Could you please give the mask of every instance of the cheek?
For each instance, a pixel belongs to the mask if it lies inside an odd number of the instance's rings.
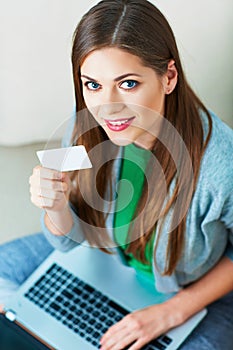
[[[132,96],[130,96],[131,102],[142,106],[147,107],[151,106],[156,100],[156,93],[155,93],[153,88],[151,87],[146,87],[148,88],[139,91],[139,92]]]
[[[151,109],[161,114],[162,113],[164,109],[165,99],[165,95],[161,93],[156,93],[158,94],[148,94],[148,95],[145,101],[145,106],[146,106]]]
[[[90,97],[90,94],[86,93],[85,92],[84,90],[83,94],[83,98],[86,106],[88,110],[92,113],[93,105],[94,107],[93,98]]]
[[[89,111],[96,120],[98,120],[99,110],[99,106],[98,106],[95,104],[90,103],[89,101],[85,101],[86,106]]]
[[[85,91],[84,89],[83,94],[83,98],[85,103],[88,109],[88,106],[90,106],[90,98],[89,100],[88,95]]]
[[[89,94],[91,93],[85,93],[87,94],[83,94],[84,99],[85,103],[85,104],[87,108],[93,115],[96,118],[98,115],[101,103],[100,97],[97,96],[97,92],[95,95],[95,93]]]

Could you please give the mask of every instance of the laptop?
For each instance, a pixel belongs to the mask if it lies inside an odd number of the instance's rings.
[[[18,327],[35,339],[41,344],[41,349],[71,350],[75,349],[92,350],[99,348],[99,340],[109,327],[120,320],[129,312],[157,303],[160,303],[173,296],[163,294],[156,291],[153,283],[138,275],[133,268],[123,265],[118,254],[109,255],[87,245],[83,244],[66,253],[55,251],[37,268],[5,306],[4,315],[7,322],[7,326]],[[206,308],[189,319],[186,323],[171,330],[144,346],[142,350],[176,350],[206,314]]]

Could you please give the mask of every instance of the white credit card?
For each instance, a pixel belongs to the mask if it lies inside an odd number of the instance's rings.
[[[37,151],[36,153],[39,159],[42,166],[44,167],[63,172],[84,169],[93,167],[89,158],[85,148],[82,144],[78,146],[75,146],[63,148]]]

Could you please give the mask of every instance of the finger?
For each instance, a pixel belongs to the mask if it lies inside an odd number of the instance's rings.
[[[68,190],[68,184],[65,182],[57,180],[51,180],[42,178],[32,177],[34,176],[30,177],[29,182],[31,186],[31,188],[40,188],[38,187],[45,189],[52,190],[56,191],[65,192]]]
[[[129,345],[133,343],[137,340],[137,334],[131,333],[126,334],[128,335],[118,334],[119,335],[112,337],[114,338],[109,338],[107,342],[102,345],[104,350],[115,350],[128,348]],[[137,348],[140,349],[142,348]]]
[[[40,188],[36,189],[35,190],[35,195],[39,196],[37,197],[43,197],[41,198],[56,200],[58,201],[63,199],[66,198],[64,193],[62,192]]]
[[[4,307],[1,303],[0,305],[0,313],[3,313],[4,311]]]
[[[101,337],[100,344],[102,345],[103,349],[111,349],[111,350],[115,349],[115,346],[118,346],[119,349],[119,343],[123,346],[122,348],[131,343],[137,338],[137,333],[134,335],[132,331],[127,326],[123,327],[122,326],[119,322],[113,326],[106,332],[102,338]]]
[[[59,200],[65,197],[65,196],[64,192],[61,192],[48,189],[37,187],[30,187],[31,198],[35,199],[36,197],[41,198],[39,197],[55,200]]]
[[[37,176],[41,178],[49,179],[54,180],[61,180],[64,178],[65,174],[56,170],[48,169],[50,168],[45,168],[41,166],[36,166],[33,170],[33,175]]]
[[[144,338],[140,338],[135,342],[128,348],[126,349],[131,350],[138,350],[142,349],[143,346],[147,344],[150,340],[145,340]]]
[[[31,199],[32,203],[41,209],[48,209],[46,208],[50,209],[54,207],[57,203],[56,202],[58,201],[48,198],[44,198],[36,196],[31,196]]]
[[[65,172],[62,172],[62,181],[66,182],[68,184],[71,182],[69,173]]]
[[[114,334],[123,330],[125,332],[129,325],[128,318],[127,320],[125,316],[124,318],[119,321],[110,327],[107,331],[102,337],[101,340],[105,341],[103,340],[106,338],[112,337]]]

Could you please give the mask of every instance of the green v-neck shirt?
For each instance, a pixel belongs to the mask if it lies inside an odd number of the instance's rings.
[[[136,271],[150,279],[154,279],[152,270],[153,244],[152,239],[146,246],[145,255],[150,264],[144,264],[138,260],[131,254],[125,253],[127,246],[126,239],[127,239],[129,227],[138,203],[140,199],[145,179],[145,175],[147,164],[151,156],[151,152],[147,150],[138,147],[133,144],[124,147],[120,178],[120,182],[118,188],[118,192],[115,215],[114,218],[114,238],[120,249],[122,249],[125,255],[128,264],[136,269]]]

